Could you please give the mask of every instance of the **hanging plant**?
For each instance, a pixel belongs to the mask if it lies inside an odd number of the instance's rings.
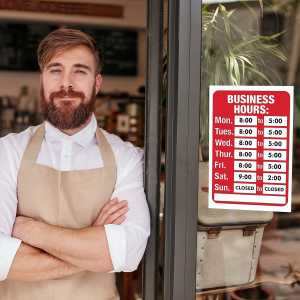
[[[265,74],[270,71],[274,73],[279,83],[282,84],[280,78],[274,69],[268,65],[268,56],[275,56],[279,59],[286,62],[287,58],[279,48],[280,44],[275,40],[281,33],[270,36],[262,36],[252,30],[245,30],[234,23],[234,14],[236,9],[229,12],[220,3],[215,11],[208,11],[208,5],[204,5],[202,11],[202,34],[201,79],[201,138],[205,146],[208,147],[209,135],[208,115],[209,109],[209,86],[212,85],[272,85],[271,81]],[[256,19],[256,15],[253,10],[247,3],[243,3],[249,10]]]
[[[215,11],[208,11],[209,4],[205,4],[202,9],[202,38],[201,61],[201,112],[200,116],[201,136],[200,138],[205,147],[208,148],[209,138],[209,85],[273,85],[272,81],[265,75],[268,71],[274,73],[279,83],[282,84],[280,77],[273,68],[269,66],[268,57],[274,56],[282,61],[287,62],[287,58],[279,48],[282,45],[275,39],[284,32],[269,36],[262,36],[258,34],[258,24],[256,31],[243,29],[234,23],[236,9],[229,12],[220,3]],[[162,99],[164,103],[166,98],[167,76],[167,55],[164,50],[163,65],[163,86]],[[253,10],[246,2],[242,2],[252,15],[257,22],[256,14]],[[263,11],[262,0],[259,0],[262,11],[263,16]],[[163,33],[166,34],[167,28]]]

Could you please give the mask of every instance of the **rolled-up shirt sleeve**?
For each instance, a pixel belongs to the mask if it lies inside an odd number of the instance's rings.
[[[12,159],[6,145],[5,141],[2,139],[0,139],[0,282],[6,279],[10,269],[11,265],[16,254],[21,244],[21,240],[11,237],[12,230],[15,220],[18,200],[17,199],[17,182],[16,173],[13,167]]]
[[[0,281],[2,281],[6,279],[13,261],[16,254],[20,246],[21,242],[21,240],[7,236],[0,232]]]
[[[112,195],[111,199],[117,197],[119,201],[127,200],[129,210],[126,214],[126,219],[119,225],[110,224],[105,226],[106,233],[111,257],[114,268],[113,272],[130,272],[136,270],[144,254],[148,238],[150,234],[150,218],[149,211],[144,190],[143,178],[144,162],[144,158],[143,151],[139,148],[134,147],[129,143],[124,143],[124,149],[122,149],[122,154],[116,157],[118,168],[118,175],[115,189]]]

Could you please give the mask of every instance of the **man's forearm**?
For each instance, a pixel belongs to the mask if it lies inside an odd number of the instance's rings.
[[[39,249],[33,247],[26,244],[22,243],[16,254],[7,277],[8,280],[31,281],[37,281],[44,280],[55,279],[78,273],[83,270],[69,263],[55,257]]]
[[[70,263],[84,269],[96,272],[107,272],[113,270],[113,265],[111,259],[106,235],[104,226],[100,226],[80,229],[69,229],[51,225],[45,223],[34,221],[29,227],[26,234],[20,238],[26,243],[35,247],[42,249],[52,255],[62,260]]]

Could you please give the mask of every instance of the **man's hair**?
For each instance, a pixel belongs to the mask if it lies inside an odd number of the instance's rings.
[[[79,30],[69,29],[59,29],[52,32],[43,39],[39,46],[37,51],[38,61],[41,72],[43,72],[45,66],[52,58],[57,52],[63,52],[71,49],[78,46],[85,46],[90,49],[94,57],[96,66],[95,69],[97,75],[101,72],[103,65],[103,52],[101,46],[90,36],[86,34]]]

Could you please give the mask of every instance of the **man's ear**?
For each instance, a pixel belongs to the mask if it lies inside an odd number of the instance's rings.
[[[42,87],[43,83],[43,77],[41,73],[40,78],[40,87]]]
[[[96,76],[95,85],[95,95],[97,95],[99,91],[102,81],[102,77],[101,74],[99,74]]]

